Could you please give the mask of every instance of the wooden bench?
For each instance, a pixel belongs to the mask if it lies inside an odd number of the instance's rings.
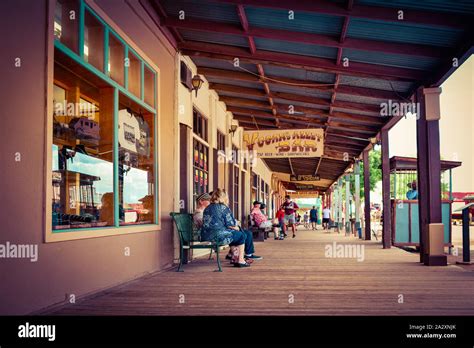
[[[177,271],[180,272],[185,272],[182,269],[185,257],[184,250],[199,249],[210,249],[209,261],[211,259],[212,251],[216,251],[216,256],[218,268],[217,271],[222,272],[219,256],[219,248],[224,244],[218,244],[217,241],[201,242],[200,230],[196,227],[193,221],[193,215],[189,213],[183,213],[171,212],[170,215],[175,223],[178,233],[180,241],[180,262]]]

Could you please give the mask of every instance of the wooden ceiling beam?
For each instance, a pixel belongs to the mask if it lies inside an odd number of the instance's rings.
[[[340,49],[353,49],[369,51],[376,53],[396,54],[422,57],[439,58],[446,54],[446,48],[406,43],[387,42],[374,40],[350,38],[342,42],[333,36],[306,32],[257,27],[248,27],[248,22],[246,22],[247,30],[239,28],[233,24],[229,24],[201,19],[190,19],[182,20],[172,17],[168,17],[162,22],[166,27],[173,30],[180,29],[185,29],[194,31],[214,33],[220,33],[238,36],[243,36],[253,40],[254,37],[267,39],[278,40],[289,42],[295,42],[303,44],[315,45]],[[242,23],[242,18],[239,11],[239,17]],[[241,5],[237,7],[244,9]]]
[[[293,68],[297,68],[322,72],[339,73],[346,75],[379,79],[409,81],[419,81],[426,77],[426,72],[420,70],[385,66],[375,64],[356,62],[352,62],[349,67],[338,66],[331,60],[332,59],[261,50],[257,50],[253,55],[244,48],[240,47],[194,41],[178,42],[178,47],[182,54],[192,56],[205,57],[233,62],[235,58],[239,58],[241,62],[248,62],[252,64],[267,64],[272,63],[275,65]]]

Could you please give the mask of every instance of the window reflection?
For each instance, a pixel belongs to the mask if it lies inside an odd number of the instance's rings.
[[[54,76],[55,80],[53,107],[53,145],[52,152],[53,164],[52,183],[53,189],[52,214],[52,225],[55,230],[61,229],[114,226],[113,165],[113,88],[96,88],[94,82],[78,76],[85,75],[73,73],[58,61],[55,64]]]
[[[121,225],[140,224],[147,224],[155,222],[155,174],[153,149],[154,127],[154,114],[146,112],[128,98],[120,94],[120,109],[118,113],[119,167],[119,190],[120,212],[119,216]]]

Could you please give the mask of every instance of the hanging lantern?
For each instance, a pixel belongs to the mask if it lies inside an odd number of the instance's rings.
[[[197,93],[198,91],[201,87],[203,82],[204,82],[199,75],[194,75],[191,81],[193,88],[193,90],[195,90],[196,96],[197,98]]]

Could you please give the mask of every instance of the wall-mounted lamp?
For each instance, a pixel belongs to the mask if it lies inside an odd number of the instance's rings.
[[[236,125],[232,124],[230,130],[229,128],[229,133],[232,134],[232,137],[236,131],[238,127],[238,125]]]
[[[191,81],[193,89],[194,91],[195,89],[196,97],[197,97],[198,90],[200,89],[203,83],[204,82],[199,75],[194,75],[194,76]]]

